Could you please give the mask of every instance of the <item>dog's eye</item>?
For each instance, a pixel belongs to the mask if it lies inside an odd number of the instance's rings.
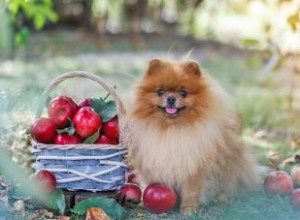
[[[164,88],[162,87],[161,87],[157,89],[156,92],[158,96],[162,96],[165,92]]]
[[[183,98],[187,97],[188,93],[185,89],[181,89],[179,92],[179,93]]]

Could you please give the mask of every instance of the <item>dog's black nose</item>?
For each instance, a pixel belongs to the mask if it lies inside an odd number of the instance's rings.
[[[176,101],[176,97],[172,96],[169,96],[167,99],[167,104],[170,105],[174,105]]]

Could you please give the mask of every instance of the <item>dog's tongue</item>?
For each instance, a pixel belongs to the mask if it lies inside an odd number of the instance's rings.
[[[175,114],[177,112],[177,108],[173,107],[166,107],[165,109],[166,113],[171,114]]]

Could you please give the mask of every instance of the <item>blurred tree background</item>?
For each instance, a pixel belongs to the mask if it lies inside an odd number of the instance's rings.
[[[72,70],[85,70],[98,75],[117,87],[117,90],[121,96],[143,72],[148,60],[154,57],[169,58],[180,58],[187,55],[200,62],[201,67],[216,77],[232,96],[243,127],[242,134],[245,142],[253,146],[261,164],[271,169],[277,168],[289,170],[296,163],[295,156],[300,155],[300,119],[300,0],[0,0],[0,148],[8,150],[9,158],[29,173],[34,171],[32,166],[33,160],[30,143],[26,132],[33,119],[39,97],[51,80],[63,73]],[[293,211],[286,206],[288,197],[268,198],[260,191],[256,196],[232,203],[228,206],[216,205],[209,209],[202,207],[194,218],[201,216],[205,219],[295,219]],[[77,100],[84,98],[98,90],[87,82],[74,84],[72,80],[63,84],[54,94],[64,94],[72,96]],[[140,215],[150,219],[155,218],[148,213],[133,210],[131,214],[132,219]],[[178,219],[177,215],[171,216],[165,218]]]

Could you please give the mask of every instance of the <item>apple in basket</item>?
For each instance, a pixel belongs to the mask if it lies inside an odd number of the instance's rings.
[[[55,144],[61,145],[72,144],[78,144],[82,142],[81,138],[80,137],[80,136],[75,133],[71,135],[70,135],[67,133],[60,133],[56,135],[53,142]]]
[[[118,118],[116,117],[114,117],[103,125],[103,134],[108,137],[112,139],[113,139],[117,140],[119,137],[119,131]]]
[[[80,108],[84,107],[91,106],[91,99],[87,98],[88,99],[84,99],[78,102],[78,107]]]
[[[106,144],[117,145],[118,143],[119,142],[115,139],[110,138],[106,136],[103,134],[102,136],[101,134],[95,142],[95,144]]]
[[[102,121],[99,115],[93,108],[89,107],[82,107],[75,113],[72,119],[73,125],[74,123],[75,132],[82,138],[86,138],[94,134],[95,133],[100,131],[102,125]]]
[[[78,107],[74,100],[72,98],[65,96],[58,96],[51,100],[48,106],[48,115],[51,120],[56,124],[58,128],[64,128],[68,126],[70,122],[69,120],[70,120],[75,113],[77,111]]]
[[[34,122],[30,127],[30,133],[34,140],[40,143],[51,143],[55,137],[57,128],[56,126],[50,119],[46,118],[39,118],[34,121]]]

